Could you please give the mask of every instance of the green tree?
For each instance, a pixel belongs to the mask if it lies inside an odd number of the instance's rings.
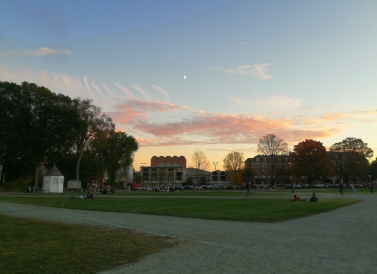
[[[115,185],[116,177],[116,172],[122,168],[125,169],[132,165],[134,157],[134,153],[138,150],[139,147],[137,142],[134,137],[120,131],[116,132],[114,130],[110,132],[106,142],[104,153],[104,159],[107,167],[108,179],[108,183],[111,185]]]
[[[233,151],[235,152],[228,153],[223,160],[223,167],[225,171],[227,179],[233,184],[238,185],[242,183],[244,172],[245,174],[245,169],[244,154],[241,152],[237,152]]]
[[[330,151],[338,153],[336,163],[336,172],[339,177],[343,178],[343,180],[348,186],[351,179],[360,176],[364,176],[368,166],[368,158],[373,157],[373,150],[369,148],[367,143],[366,143],[361,139],[352,137],[348,137],[342,141],[334,144],[331,146]]]
[[[371,177],[370,179],[372,180],[376,180],[377,178],[377,158],[373,161],[372,162],[369,167],[369,171],[368,172]]]
[[[203,173],[200,177],[200,183],[201,185],[205,185],[207,182],[206,177]]]
[[[56,94],[44,87],[40,87],[35,84],[24,82],[20,85],[4,82],[0,82],[0,122],[3,126],[0,136],[2,159],[6,172],[9,167],[21,164],[27,168],[26,174],[32,170],[34,185],[38,188],[38,166],[42,163],[55,158],[69,150],[73,142],[73,133],[78,127],[78,112],[75,110],[74,103],[70,98],[61,94]]]
[[[306,177],[310,186],[312,185],[313,181],[331,175],[333,172],[333,165],[328,156],[326,149],[321,142],[310,139],[306,139],[305,141],[301,142],[294,146],[294,150],[290,154],[290,165],[291,170],[294,175],[299,177],[304,176]]]
[[[280,155],[288,155],[288,144],[281,139],[273,134],[267,134],[260,139],[258,145],[258,153],[265,156],[266,160],[266,165],[265,172],[266,178],[272,189],[273,188],[276,180],[276,174],[278,170],[278,160]]]
[[[189,176],[186,181],[186,185],[193,185],[193,178],[190,176]]]
[[[137,184],[138,183],[142,182],[142,174],[140,173],[135,173],[134,176],[134,180]]]

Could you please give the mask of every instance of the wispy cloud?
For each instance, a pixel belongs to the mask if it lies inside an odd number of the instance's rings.
[[[9,57],[28,56],[34,56],[38,57],[48,55],[70,55],[73,53],[69,50],[60,49],[56,49],[45,47],[41,47],[41,48],[33,50],[16,50],[0,51],[0,57]]]
[[[129,97],[129,98],[134,99],[135,97],[131,91],[127,88],[118,83],[114,84]]]
[[[327,113],[323,115],[319,116],[319,119],[330,121],[347,119],[348,120],[358,120],[362,119],[364,123],[365,122],[369,122],[371,121],[375,122],[374,118],[373,120],[368,119],[368,117],[375,115],[377,115],[377,109],[375,110],[359,111],[349,112],[345,112]]]
[[[115,95],[113,91],[102,82],[101,81],[101,86],[102,86],[104,90],[106,90],[107,93],[110,97],[115,98]]]
[[[209,70],[214,71],[222,71],[225,70],[221,67],[208,67]]]
[[[263,96],[255,94],[250,98],[239,98],[231,99],[232,105],[239,107],[246,107],[255,106],[265,110],[270,109],[274,110],[289,109],[298,109],[301,105],[301,100],[297,98],[293,98],[285,96],[279,95],[271,95]]]
[[[300,129],[293,127],[291,123],[283,119],[267,119],[254,116],[219,114],[208,114],[195,116],[190,119],[186,119],[179,122],[161,123],[151,123],[145,120],[135,123],[134,127],[143,132],[149,133],[157,138],[155,140],[160,146],[162,141],[166,145],[173,145],[186,143],[191,144],[255,144],[259,140],[254,136],[262,136],[269,133],[274,132],[278,133],[287,140],[295,142],[301,141],[304,138],[322,138],[339,132],[339,130],[323,127],[319,129],[310,128]]]
[[[272,75],[267,73],[267,67],[271,64],[267,63],[262,63],[264,64],[249,65],[245,65],[239,66],[236,68],[225,69],[221,67],[207,67],[208,70],[213,71],[223,71],[230,74],[249,75],[259,79],[264,80],[272,79],[273,77]]]
[[[166,101],[170,101],[170,95],[161,87],[154,85],[152,85],[150,86],[159,92],[164,96],[165,100]]]
[[[88,75],[85,75],[83,79],[84,82],[87,90],[92,96],[93,99],[94,95],[90,85],[89,86]]]
[[[273,76],[272,75],[267,73],[267,67],[271,64],[265,63],[264,64],[252,65],[254,66],[246,65],[240,66],[236,68],[227,69],[224,71],[231,74],[250,75],[262,80],[267,80],[273,78]]]
[[[133,88],[139,92],[139,93],[143,95],[145,100],[147,100],[151,101],[152,99],[151,97],[148,93],[138,86],[134,84],[135,85],[132,85]]]
[[[112,117],[118,128],[127,128],[129,133],[142,138],[144,146],[200,144],[256,144],[261,136],[273,133],[293,144],[303,140],[311,138],[319,140],[337,135],[348,127],[350,123],[366,122],[375,121],[377,117],[377,109],[349,112],[329,112],[325,114],[315,109],[309,112],[295,112],[287,114],[283,109],[301,108],[301,100],[282,95],[272,95],[268,96],[254,95],[249,99],[233,100],[233,102],[242,105],[242,101],[262,107],[270,106],[279,111],[270,116],[266,113],[257,115],[242,115],[208,113],[204,110],[200,110],[184,105],[179,105],[169,102],[157,100],[138,86],[132,85],[142,96],[138,100],[129,89],[118,83],[114,84],[114,92],[118,97],[108,98],[107,94],[114,93],[106,83],[90,78],[88,74],[81,78],[68,75],[28,69],[13,70],[8,67],[0,65],[0,74],[3,81],[9,81],[18,82],[27,81],[46,86],[55,92],[60,92],[75,97],[92,98],[95,102],[103,99],[100,104],[106,104],[106,113]],[[152,88],[158,91],[166,100],[168,95],[163,88],[153,85]]]
[[[174,111],[178,109],[184,109],[184,107],[181,107],[174,104],[158,101],[145,101],[137,99],[128,99],[125,103],[114,105],[115,110],[107,113],[112,117],[115,122],[122,124],[130,124],[134,125],[136,123],[140,123],[140,121],[147,121],[148,114],[156,115],[156,113],[162,113],[170,111]]]

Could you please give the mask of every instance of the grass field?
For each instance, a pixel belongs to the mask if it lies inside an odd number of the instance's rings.
[[[160,251],[165,248],[173,246],[175,242],[168,238],[148,236],[134,233],[124,229],[117,229],[113,230],[79,225],[74,225],[12,217],[0,214],[0,251],[1,273],[95,273],[138,261],[148,255]]]
[[[159,195],[152,197],[148,196],[144,197],[136,196],[131,198],[117,195],[97,195],[93,200],[89,199],[72,199],[67,196],[50,197],[47,195],[44,197],[35,197],[24,195],[27,197],[2,197],[0,201],[55,207],[62,207],[72,209],[90,210],[131,213],[159,215],[221,220],[255,222],[275,222],[308,216],[329,211],[358,202],[357,200],[345,199],[320,199],[318,203],[296,202],[291,202],[289,197],[284,198],[274,198],[244,199],[235,198],[231,195],[220,198],[216,196],[199,198],[185,197],[180,198],[173,195],[169,197]]]
[[[2,266],[1,273],[93,273],[114,268],[118,266],[135,262],[148,255],[178,244],[170,238],[148,236],[141,234],[136,234],[124,229],[115,230],[34,220],[0,215],[0,262]],[[275,222],[308,216],[329,211],[359,202],[345,197],[339,199],[319,198],[319,202],[315,203],[303,202],[290,202],[292,195],[290,191],[283,190],[279,191],[252,191],[253,198],[245,198],[245,192],[239,191],[189,191],[174,193],[160,193],[140,191],[132,192],[118,192],[113,195],[95,195],[95,199],[81,199],[77,197],[86,193],[74,192],[67,192],[62,194],[24,193],[11,193],[0,196],[0,202],[6,202],[28,204],[61,208],[160,215],[222,220],[250,222]],[[313,190],[301,190],[296,193],[305,198],[309,197]],[[336,193],[335,190],[324,190],[322,193]],[[320,195],[322,191],[315,191]]]

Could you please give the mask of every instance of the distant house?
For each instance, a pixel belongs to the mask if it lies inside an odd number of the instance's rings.
[[[245,168],[251,168],[255,173],[254,184],[261,187],[270,187],[270,184],[268,180],[268,176],[270,176],[271,168],[273,167],[274,173],[278,171],[289,167],[289,155],[276,155],[272,161],[269,155],[257,155],[252,158],[246,159],[245,164]],[[282,184],[285,179],[278,176],[277,175],[275,184]]]

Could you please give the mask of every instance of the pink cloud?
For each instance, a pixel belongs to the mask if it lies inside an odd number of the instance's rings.
[[[251,117],[243,115],[237,115],[219,114],[217,115],[209,114],[207,115],[195,116],[190,119],[183,120],[179,122],[161,123],[150,123],[146,120],[141,120],[133,125],[137,130],[154,135],[158,141],[158,145],[199,144],[230,144],[257,143],[261,136],[271,133],[284,137],[288,140],[293,142],[302,140],[304,138],[314,138],[327,137],[340,131],[338,130],[326,128],[320,129],[298,129],[294,127],[288,122],[282,119],[276,120],[262,119],[258,117]]]
[[[157,101],[152,101],[150,102],[137,99],[130,99],[126,103],[114,106],[115,111],[107,112],[112,118],[116,123],[125,124],[134,123],[147,120],[147,113],[161,113],[169,111],[176,110],[182,107],[169,103]]]

